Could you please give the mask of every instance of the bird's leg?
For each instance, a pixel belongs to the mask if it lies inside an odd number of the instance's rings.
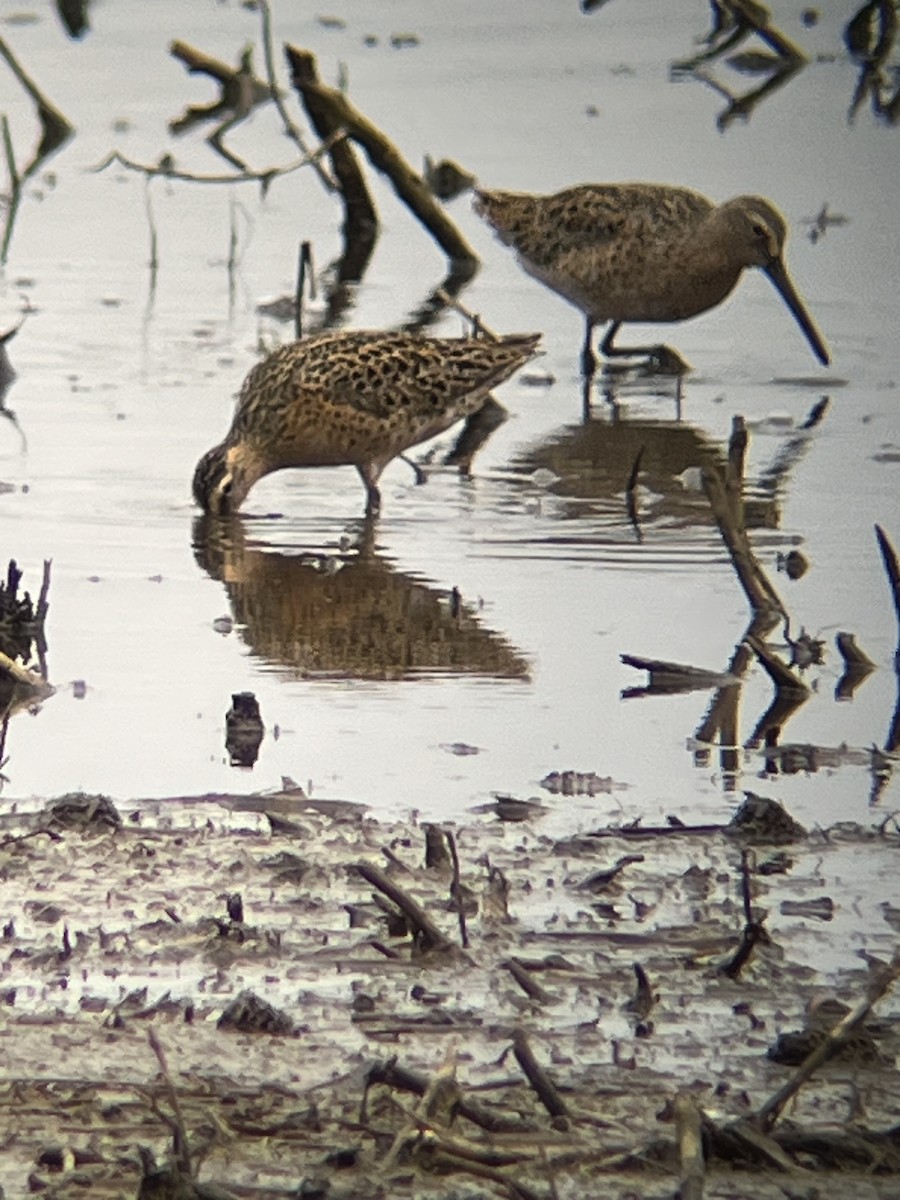
[[[583,377],[586,379],[592,378],[596,371],[597,363],[596,357],[593,350],[592,341],[595,323],[590,317],[587,317],[585,339],[581,357],[581,368]]]
[[[425,472],[418,463],[405,454],[400,454],[398,457],[414,471],[416,485],[421,485],[425,483],[427,479]]]
[[[357,469],[366,489],[367,495],[366,516],[373,516],[380,512],[381,500],[380,491],[377,484],[383,469],[382,464],[371,463],[357,464]]]
[[[493,432],[508,419],[508,413],[504,406],[489,395],[483,405],[467,417],[454,445],[444,458],[444,465],[457,465],[460,474],[466,476],[470,475],[472,461],[476,453],[485,443]]]
[[[659,344],[636,347],[614,346],[614,340],[621,326],[622,321],[613,321],[610,326],[601,345],[601,351],[605,357],[637,357],[646,359],[647,365],[659,373],[679,376],[684,374],[691,369],[689,364],[672,348],[664,344]]]

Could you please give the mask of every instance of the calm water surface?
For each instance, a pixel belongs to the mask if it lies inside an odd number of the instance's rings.
[[[218,174],[224,166],[196,132],[175,141],[166,125],[185,105],[213,99],[212,81],[187,75],[166,51],[175,36],[229,62],[259,34],[258,16],[235,4],[96,5],[91,34],[73,44],[42,5],[32,23],[3,22],[0,34],[77,134],[26,186],[0,283],[0,327],[28,317],[8,348],[18,377],[6,400],[22,427],[0,423],[0,524],[5,558],[15,557],[36,590],[43,558],[53,558],[48,666],[59,692],[36,713],[15,715],[7,731],[4,800],[24,802],[78,788],[132,798],[272,788],[287,774],[322,795],[363,800],[380,813],[460,816],[498,791],[534,796],[548,771],[574,769],[611,779],[611,791],[591,799],[552,800],[555,827],[617,819],[720,818],[734,806],[716,761],[697,769],[689,745],[709,695],[621,700],[644,677],[618,661],[624,651],[723,670],[747,623],[747,607],[704,505],[683,471],[720,453],[735,413],[753,422],[748,471],[777,501],[777,520],[754,540],[798,627],[828,640],[827,661],[807,675],[814,693],[784,731],[785,740],[857,747],[884,743],[897,695],[891,661],[897,631],[871,528],[881,521],[900,543],[900,423],[896,382],[897,134],[865,110],[847,123],[856,74],[842,47],[845,4],[823,3],[818,27],[804,30],[794,5],[773,4],[774,17],[813,61],[743,122],[717,132],[722,95],[697,81],[670,81],[670,63],[689,56],[708,27],[705,3],[611,3],[589,18],[570,5],[457,3],[426,12],[411,0],[334,9],[347,26],[335,31],[274,2],[276,38],[313,49],[326,80],[343,64],[352,98],[418,166],[426,152],[459,160],[489,186],[546,191],[585,180],[646,179],[689,184],[719,199],[749,191],[772,197],[791,221],[790,269],[833,348],[834,367],[820,370],[765,278],[746,278],[726,306],[665,334],[693,365],[678,408],[668,381],[619,387],[611,405],[598,388],[586,422],[576,367],[583,323],[575,311],[525,276],[460,197],[448,207],[484,262],[463,300],[497,331],[541,329],[550,388],[512,379],[498,394],[513,414],[480,455],[471,482],[439,469],[419,488],[402,463],[385,474],[384,511],[367,558],[355,554],[364,494],[352,469],[280,474],[258,485],[230,545],[199,539],[188,485],[196,457],[224,433],[239,383],[264,343],[290,338],[290,327],[256,315],[259,301],[292,291],[298,241],[311,239],[319,267],[340,253],[341,211],[308,169],[276,181],[264,200],[252,183],[226,188],[155,181],[148,191],[158,238],[159,274],[151,288],[146,182],[135,172],[90,170],[114,148],[146,164],[170,151],[183,169]],[[379,178],[372,181],[384,232],[345,322],[358,327],[400,326],[443,278],[443,257]],[[760,758],[748,754],[739,786],[781,797],[803,821],[882,820],[868,808],[871,779],[863,765],[789,779],[759,779]],[[252,773],[229,766],[223,721],[233,691],[255,692],[268,730]],[[259,169],[293,158],[273,110],[263,109],[233,134],[233,148]],[[852,630],[879,667],[850,704],[836,703],[835,631]],[[32,111],[9,71],[0,68],[0,99],[22,167],[38,139]],[[742,692],[742,738],[748,736],[772,696],[767,677],[756,667]],[[625,514],[624,484],[638,448],[645,446],[640,541]],[[796,584],[776,573],[777,555],[798,546],[813,566]],[[813,244],[806,224],[825,204],[850,219]],[[831,398],[824,424],[804,439],[795,431],[820,396]],[[744,92],[757,80],[717,65],[716,78]],[[415,31],[419,46],[393,51],[391,33]],[[433,328],[454,336],[464,324],[451,312]],[[231,231],[237,236],[237,267],[227,270]]]

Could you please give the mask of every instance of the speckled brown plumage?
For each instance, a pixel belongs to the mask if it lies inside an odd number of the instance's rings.
[[[242,387],[228,436],[199,460],[193,479],[193,497],[204,510],[222,516],[237,511],[253,484],[264,475],[282,468],[355,465],[367,489],[368,511],[377,511],[381,499],[376,483],[386,465],[408,448],[437,435],[484,406],[490,392],[534,354],[540,335],[511,335],[495,341],[482,338],[435,338],[400,332],[328,331],[280,348],[250,371]]]
[[[607,355],[636,353],[612,344],[622,322],[666,322],[687,319],[716,306],[731,293],[745,267],[761,267],[779,290],[821,363],[829,362],[828,350],[789,278],[782,258],[787,232],[785,218],[768,200],[744,195],[718,205],[690,189],[658,184],[625,183],[577,186],[551,195],[476,190],[475,208],[494,228],[502,240],[514,248],[525,270],[585,312],[587,323],[585,370],[592,369],[591,335],[595,324],[612,322],[602,348]],[[649,347],[644,352],[652,355],[665,347]]]

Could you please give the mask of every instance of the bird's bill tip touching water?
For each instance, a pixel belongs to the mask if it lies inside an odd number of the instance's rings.
[[[781,259],[774,259],[769,265],[763,268],[785,302],[804,334],[813,352],[821,364],[827,366],[830,362],[830,353],[824,340],[795,287]]]

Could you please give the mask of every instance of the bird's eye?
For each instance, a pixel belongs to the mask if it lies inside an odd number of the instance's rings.
[[[756,237],[765,237],[769,234],[766,226],[756,221],[752,226],[752,231]]]

